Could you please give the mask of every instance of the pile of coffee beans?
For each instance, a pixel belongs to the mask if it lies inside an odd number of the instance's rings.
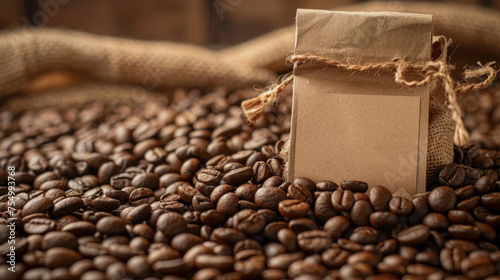
[[[471,131],[471,140],[480,144],[483,148],[496,150],[500,149],[500,85],[498,82],[495,87],[480,91],[476,93],[461,96],[460,102],[464,112],[465,112],[464,123],[469,131]]]
[[[17,113],[6,111],[0,113],[0,274],[0,279],[81,280],[145,279],[149,280],[204,279],[500,279],[500,240],[497,232],[500,227],[500,151],[485,150],[481,143],[457,149],[455,161],[441,171],[438,182],[423,193],[410,198],[395,196],[382,186],[370,186],[360,181],[333,182],[326,180],[314,182],[306,178],[297,178],[289,183],[282,179],[282,160],[278,154],[290,130],[290,97],[285,98],[278,107],[268,111],[255,126],[247,126],[241,115],[240,103],[255,94],[252,90],[229,93],[223,90],[208,92],[177,90],[168,97],[132,106],[118,103],[111,105],[95,103],[80,107]]]

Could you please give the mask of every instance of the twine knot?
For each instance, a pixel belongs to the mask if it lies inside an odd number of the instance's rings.
[[[480,65],[479,69],[466,70],[464,74],[465,79],[486,77],[481,82],[475,83],[455,83],[451,77],[450,73],[455,67],[441,61],[430,61],[423,63],[409,63],[403,60],[394,59],[393,61],[380,63],[366,64],[362,65],[356,64],[343,63],[337,60],[309,54],[302,54],[300,55],[292,55],[287,59],[291,62],[300,65],[306,62],[311,62],[318,63],[351,71],[365,72],[374,70],[394,72],[394,79],[396,83],[410,87],[420,87],[429,84],[435,80],[440,79],[444,86],[447,99],[447,108],[451,111],[455,126],[454,143],[460,146],[466,145],[469,141],[469,135],[462,121],[462,112],[457,100],[457,95],[463,94],[485,88],[492,84],[500,70],[495,69],[496,62],[491,62],[485,65]],[[279,84],[270,86],[256,97],[243,102],[242,107],[247,121],[253,124],[260,118],[266,106],[277,102],[285,87],[293,81],[294,77],[291,73],[282,78]],[[405,74],[409,72],[423,74],[423,79],[410,81],[406,79]]]

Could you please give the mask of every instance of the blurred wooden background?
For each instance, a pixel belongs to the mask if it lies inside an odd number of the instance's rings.
[[[33,25],[53,27],[62,27],[85,31],[93,33],[128,37],[152,40],[167,40],[185,42],[206,45],[225,45],[239,43],[284,26],[294,23],[295,12],[296,8],[306,8],[325,9],[352,4],[360,0],[143,0],[139,1],[135,0],[0,0],[0,29],[14,28],[25,25]],[[485,6],[500,10],[500,0],[454,0],[454,2]]]

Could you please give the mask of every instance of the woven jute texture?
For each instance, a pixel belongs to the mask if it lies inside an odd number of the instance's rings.
[[[72,31],[41,28],[43,29],[21,29],[0,33],[0,98],[23,89],[31,80],[44,73],[55,70],[72,70],[83,74],[91,79],[119,83],[127,83],[141,85],[145,87],[195,87],[202,88],[218,86],[223,86],[231,90],[256,85],[262,85],[275,78],[274,72],[264,69],[255,69],[240,63],[233,63],[230,58],[224,58],[216,52],[203,48],[191,45],[168,42],[151,42],[94,35]]]

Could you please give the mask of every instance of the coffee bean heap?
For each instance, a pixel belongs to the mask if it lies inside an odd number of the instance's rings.
[[[393,195],[383,186],[371,186],[359,181],[332,182],[327,180],[316,182],[301,177],[286,183],[282,178],[282,161],[277,154],[288,135],[290,124],[290,99],[286,100],[251,127],[243,122],[239,103],[255,93],[251,91],[226,92],[219,90],[203,95],[198,91],[177,90],[169,100],[161,99],[133,106],[90,104],[80,108],[50,109],[39,112],[0,112],[0,194],[0,224],[0,279],[80,279],[85,280],[110,279],[372,279],[500,279],[500,241],[497,231],[500,227],[500,184],[498,178],[500,153],[474,144],[458,150],[454,162],[440,172],[439,183],[410,199]],[[15,197],[16,273],[9,272],[6,262],[10,251],[8,219],[7,169],[15,166]]]
[[[497,86],[489,89],[483,90],[473,94],[469,94],[461,96],[461,106],[465,112],[464,123],[469,131],[471,131],[471,140],[480,144],[483,148],[496,150],[500,149],[500,84],[497,83]]]

